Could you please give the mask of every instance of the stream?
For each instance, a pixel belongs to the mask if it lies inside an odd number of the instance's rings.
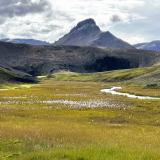
[[[114,95],[124,96],[130,98],[136,99],[147,100],[160,100],[160,98],[156,97],[144,96],[139,96],[132,94],[119,92],[116,90],[120,90],[123,88],[121,87],[117,87],[115,86],[110,89],[102,89],[101,92],[106,93],[108,93]]]

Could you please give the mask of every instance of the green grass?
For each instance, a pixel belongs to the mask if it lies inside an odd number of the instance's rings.
[[[156,160],[160,158],[155,153],[155,155],[150,151],[138,151],[133,148],[131,151],[123,146],[106,146],[100,145],[94,146],[96,145],[91,145],[89,146],[84,146],[77,148],[73,146],[71,147],[65,146],[65,149],[61,148],[63,147],[57,147],[53,149],[55,150],[43,151],[39,152],[35,150],[34,152],[28,152],[28,154],[24,154],[20,152],[18,153],[8,153],[8,155],[4,155],[4,158],[16,159],[20,159],[18,158],[21,154],[21,159],[26,160],[50,160],[58,160],[62,159],[77,160],[91,160],[89,159],[98,160],[105,160],[106,158],[109,160],[118,159],[122,160],[123,159],[127,159],[128,157],[132,157],[132,160],[152,160],[150,159]],[[40,144],[35,147],[40,148],[41,148]]]
[[[54,78],[55,80],[70,81],[78,81],[85,82],[89,81],[102,82],[114,82],[129,81],[130,83],[134,83],[134,82],[145,85],[154,83],[155,84],[160,83],[160,66],[154,66],[152,67],[140,68],[121,70],[112,71],[97,73],[83,73],[65,72],[59,72],[48,76]],[[45,79],[47,78],[45,77],[44,77]]]
[[[93,74],[59,73],[50,79],[46,78],[41,80],[41,83],[31,86],[21,85],[18,87],[4,91],[0,91],[0,105],[0,160],[92,160],[156,160],[160,159],[160,101],[131,99],[124,97],[101,93],[100,90],[105,88],[109,88],[113,86],[122,86],[124,92],[131,92],[135,94],[143,95],[160,96],[160,88],[146,88],[142,85],[137,85],[133,83],[119,82],[105,82],[109,75],[119,74],[115,72],[110,72]],[[57,103],[53,104],[43,104],[39,101],[47,101],[49,100],[65,100],[77,102],[86,102],[90,101],[107,102],[98,108],[79,107]],[[145,71],[142,69],[134,70],[139,74]],[[120,108],[110,108],[110,105],[118,106]],[[127,70],[118,72],[122,75]],[[55,81],[58,79],[62,79],[66,81]],[[6,103],[4,102],[14,102],[12,103]],[[73,77],[76,79],[69,79]],[[77,76],[71,76],[72,74]]]
[[[116,71],[112,71],[97,73],[84,73],[84,74],[69,72],[60,72],[53,75],[53,79],[54,78],[57,80],[61,80],[78,81],[90,81],[111,82],[126,80],[131,79],[140,75],[144,74],[153,70],[152,68],[148,68],[147,70],[143,68],[138,68],[140,69],[123,70]]]

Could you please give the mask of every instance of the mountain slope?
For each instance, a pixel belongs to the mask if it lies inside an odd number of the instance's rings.
[[[151,50],[154,51],[160,51],[160,41],[151,41],[153,42],[145,43],[141,43],[134,45],[137,49]]]
[[[130,50],[126,49],[103,49],[91,47],[87,47],[65,46],[34,46],[22,44],[16,44],[10,43],[0,42],[0,54],[1,64],[9,66],[14,69],[23,71],[32,75],[44,75],[59,71],[60,70],[67,70],[75,72],[97,72],[113,70],[120,69],[125,69],[152,65],[160,61],[160,53],[149,51],[138,50],[134,49]]]
[[[7,42],[19,44],[23,44],[36,45],[49,45],[51,44],[45,41],[43,41],[32,39],[1,39],[0,41],[5,42]]]
[[[125,49],[123,48],[129,49],[133,49],[134,47],[120,39],[116,37],[112,34],[109,32],[102,32],[93,19],[88,19],[78,23],[76,27],[73,28],[69,33],[65,35],[57,41],[56,40],[55,45],[60,45],[79,46],[89,46],[105,48],[120,48]]]
[[[124,49],[127,48],[125,49],[133,48],[131,45],[116,37],[111,33],[108,31],[107,32],[103,32],[97,36],[97,38],[90,44],[93,46],[98,47],[113,48],[120,48]]]

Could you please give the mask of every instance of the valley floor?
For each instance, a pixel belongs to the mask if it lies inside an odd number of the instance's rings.
[[[131,99],[126,97],[113,95],[100,92],[101,89],[110,88],[113,86],[122,86],[122,92],[128,92],[132,94],[147,96],[160,97],[160,89],[147,88],[131,84],[115,82],[117,83],[89,82],[59,81],[54,80],[50,79],[42,80],[41,84],[37,84],[28,87],[12,88],[8,90],[0,90],[0,160],[156,160],[160,159],[160,100],[149,100]]]

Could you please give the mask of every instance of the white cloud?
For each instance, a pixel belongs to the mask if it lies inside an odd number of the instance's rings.
[[[61,36],[66,33],[77,23],[82,20],[88,18],[94,18],[102,30],[109,30],[121,38],[131,43],[135,43],[144,41],[148,41],[156,39],[160,39],[159,35],[156,33],[160,30],[160,25],[156,20],[160,18],[160,1],[158,0],[109,0],[68,0],[70,1],[62,0],[42,0],[47,1],[50,7],[45,10],[41,9],[40,12],[32,14],[32,15],[28,13],[22,16],[14,15],[13,17],[7,18],[7,20],[0,16],[0,36],[4,35],[7,37],[15,38],[19,37],[40,39],[49,41],[53,42]],[[40,0],[30,0],[34,5],[39,6]],[[18,2],[21,0],[15,0]]]

